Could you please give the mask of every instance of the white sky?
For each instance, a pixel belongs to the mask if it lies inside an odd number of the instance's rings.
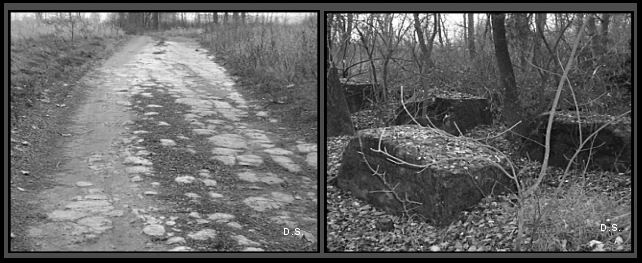
[[[441,18],[444,22],[445,28],[448,34],[448,38],[452,40],[455,39],[460,39],[462,36],[463,26],[463,17],[464,13],[441,13]],[[411,27],[407,32],[407,34],[414,34],[414,21],[411,13],[406,13],[408,15],[403,25],[405,27]],[[475,13],[474,15],[475,25],[478,26],[481,18],[485,19],[486,14],[480,13]],[[393,26],[397,27],[401,26],[401,18],[395,18],[396,23]],[[353,33],[353,38],[358,40],[358,34],[355,29]],[[426,14],[420,14],[420,19],[425,19]],[[359,14],[363,20],[365,14]],[[431,25],[434,18],[430,16],[431,21]],[[404,13],[394,13],[399,15]]]
[[[249,17],[253,17],[257,15],[271,15],[276,18],[277,16],[281,20],[285,18],[290,22],[295,22],[301,19],[306,17],[306,15],[310,15],[314,13],[292,12],[248,12],[247,15]],[[12,12],[12,19],[21,18],[27,16],[34,16],[34,12],[26,13],[22,13]],[[186,12],[186,18],[189,19],[196,17],[194,12]],[[109,13],[98,13],[101,15],[101,19],[105,20]],[[83,12],[84,17],[88,17],[92,13],[87,12]],[[218,12],[220,17],[223,17],[223,12]],[[228,12],[229,17],[231,18],[233,12]]]

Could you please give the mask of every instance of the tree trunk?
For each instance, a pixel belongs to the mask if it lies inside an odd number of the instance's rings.
[[[606,13],[602,14],[599,32],[600,38],[600,47],[603,54],[608,50],[608,35],[610,19],[610,14]]]
[[[524,72],[528,72],[527,56],[528,42],[529,32],[530,34],[528,14],[524,13],[519,13],[515,15],[517,30],[517,39],[519,43],[520,65],[520,69]]]
[[[429,69],[432,68],[433,64],[430,57],[430,52],[431,52],[427,46],[417,13],[414,13],[414,24],[419,40],[419,42],[422,52],[421,56],[423,65],[421,68],[420,79],[421,86],[422,86],[424,91],[422,100],[426,100],[428,95],[429,87],[428,83],[425,81],[428,76]],[[422,117],[427,115],[427,107],[422,107]],[[435,35],[433,33],[433,41]]]
[[[508,50],[504,26],[505,14],[491,14],[492,20],[492,27],[495,50],[495,55],[499,70],[500,81],[503,88],[503,98],[504,96],[502,116],[509,127],[521,121],[523,121],[512,130],[519,135],[524,135],[525,133],[526,124],[523,120],[522,111],[518,97],[516,83],[513,69]]]
[[[325,50],[324,55],[325,53],[325,67],[326,79],[329,79],[329,77],[330,61],[333,61],[334,58],[333,58],[331,53],[332,49],[332,30],[334,14],[329,12],[327,20],[328,19],[326,23],[326,45],[324,46]]]
[[[590,43],[592,54],[593,64],[598,66],[599,62],[603,57],[605,49],[602,45],[601,34],[598,33],[595,23],[595,14],[589,14],[589,16],[587,19],[587,32],[590,39]]]
[[[476,57],[476,53],[474,41],[474,22],[473,13],[469,13],[468,16],[468,47],[471,59],[471,61],[474,61]]]
[[[544,94],[548,81],[548,72],[539,68],[545,68],[543,54],[541,51],[541,45],[543,42],[542,36],[544,36],[544,30],[546,19],[546,13],[536,13],[536,32],[533,38],[533,45],[532,60],[533,64],[538,66],[538,68],[535,68],[539,74],[540,78],[540,86],[538,92],[538,100],[540,105],[536,111],[537,112],[542,112],[545,107],[545,98]]]
[[[342,87],[338,77],[338,72],[334,65],[329,65],[331,66],[328,79],[326,79],[327,83],[326,96],[326,122],[327,120],[326,136],[333,137],[344,135],[353,135],[355,132]]]

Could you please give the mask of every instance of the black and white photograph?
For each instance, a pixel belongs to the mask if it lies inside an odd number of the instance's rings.
[[[191,11],[45,12],[9,11],[9,57],[9,104],[8,172],[10,204],[5,203],[5,223],[9,252],[189,252],[286,252],[318,253],[320,249],[318,185],[319,95],[319,10],[256,11],[200,9]]]
[[[632,73],[634,20],[632,11],[607,13],[558,12],[424,12],[414,9],[410,12],[325,12],[326,178],[326,253],[343,252],[633,252],[632,157],[633,77]]]

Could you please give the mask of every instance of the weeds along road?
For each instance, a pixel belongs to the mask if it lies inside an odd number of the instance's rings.
[[[156,41],[148,37],[136,37],[100,67],[86,75],[81,81],[90,88],[88,98],[75,114],[71,133],[61,150],[68,162],[60,164],[59,173],[52,176],[57,186],[41,193],[38,201],[47,218],[28,228],[28,235],[39,251],[317,251],[317,145],[283,135],[283,129],[278,122],[246,100],[235,90],[234,81],[193,41],[182,39]]]

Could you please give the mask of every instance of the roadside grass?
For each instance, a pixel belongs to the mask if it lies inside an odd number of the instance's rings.
[[[158,38],[177,37],[186,37],[198,39],[202,46],[209,49],[217,61],[235,75],[239,77],[238,84],[240,91],[255,100],[263,101],[272,114],[277,116],[290,127],[310,134],[306,138],[316,142],[319,114],[317,109],[318,105],[318,52],[316,15],[298,24],[283,24],[263,22],[240,24],[220,24],[212,25],[207,28],[178,28],[149,34]]]
[[[530,251],[631,251],[631,192],[629,188],[612,187],[604,184],[617,184],[618,180],[606,180],[598,182],[603,185],[594,182],[585,184],[581,182],[571,183],[557,198],[552,191],[541,192],[539,197],[528,199],[525,204],[525,219],[531,227],[539,226],[534,236],[529,236],[533,241]],[[538,224],[536,219],[546,203],[552,203],[551,211]],[[602,248],[597,248],[596,244],[588,245],[594,240],[605,244]],[[610,173],[605,176],[614,177],[631,176]]]

